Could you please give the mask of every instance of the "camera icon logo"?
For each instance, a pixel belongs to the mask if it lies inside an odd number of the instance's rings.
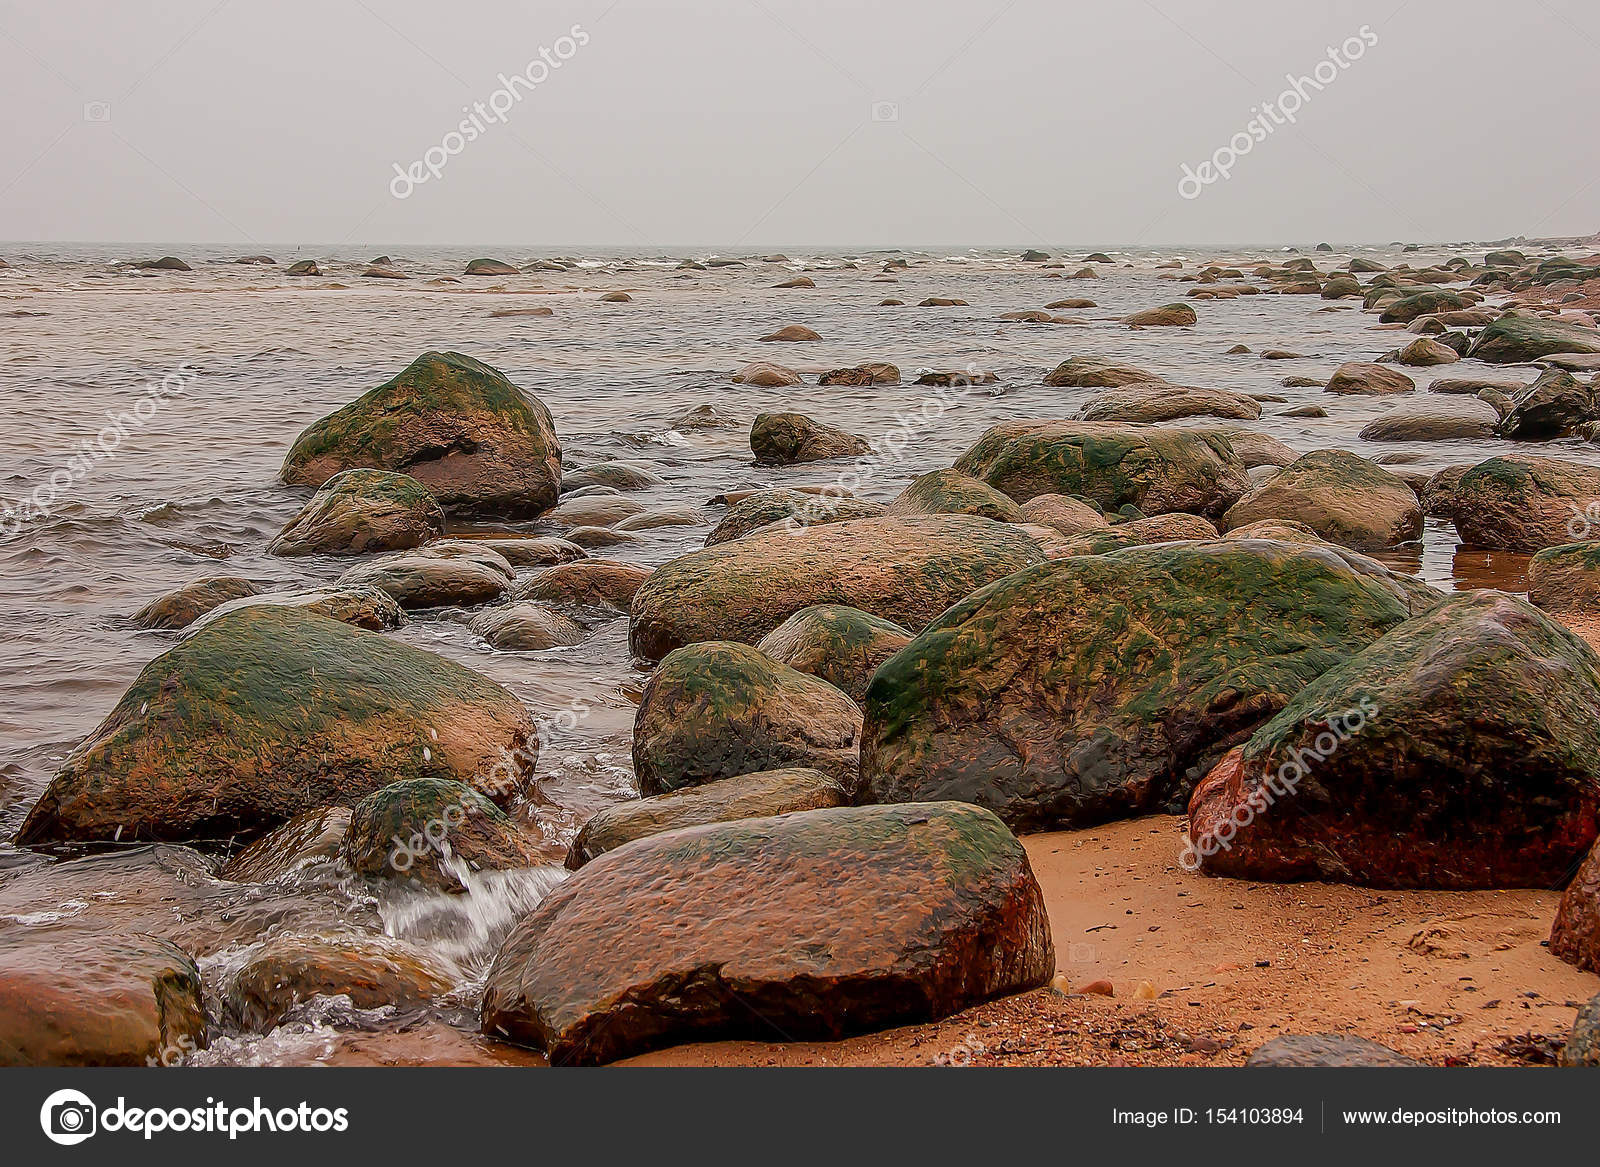
[[[97,1129],[97,1108],[90,1098],[77,1090],[63,1089],[52,1093],[43,1103],[40,1113],[41,1126],[46,1136],[55,1144],[69,1146],[81,1143],[94,1135]]]
[[[874,122],[895,122],[899,120],[900,114],[900,109],[897,103],[889,101],[877,101],[871,105],[871,117]]]
[[[108,102],[100,101],[91,101],[84,104],[83,109],[83,121],[88,122],[95,122],[102,123],[111,121],[111,106]]]

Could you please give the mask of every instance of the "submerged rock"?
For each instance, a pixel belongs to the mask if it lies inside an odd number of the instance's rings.
[[[857,781],[861,711],[847,695],[822,680],[778,663],[747,644],[704,642],[677,649],[665,657],[645,685],[634,725],[633,762],[641,792],[653,795],[742,774],[797,766],[824,771],[852,791]]]
[[[1560,881],[1594,842],[1600,799],[1600,661],[1588,647],[1520,599],[1486,590],[1459,594],[1397,628],[1307,685],[1283,711],[1216,767],[1196,789],[1189,808],[1192,863],[1202,871],[1251,879],[1282,880],[1320,879],[1389,887],[1469,888],[1546,887]]]
[[[798,324],[786,326],[771,334],[758,338],[763,342],[805,342],[821,340],[820,334],[807,327]]]
[[[797,387],[804,383],[798,373],[786,367],[766,362],[757,362],[741,368],[730,379],[736,384],[748,384],[759,387]]]
[[[484,1033],[544,1047],[554,1064],[593,1064],[684,1041],[770,1036],[774,1029],[794,1039],[831,1039],[866,1030],[943,1017],[984,1000],[1044,984],[1054,972],[1055,958],[1042,896],[1023,849],[997,819],[976,807],[945,803],[919,806],[839,808],[689,828],[639,841],[601,856],[578,871],[512,930],[490,970],[480,1016]],[[841,913],[839,903],[917,904],[916,911]]]
[[[227,602],[259,594],[261,589],[251,581],[237,577],[212,577],[197,580],[152,601],[134,615],[133,620],[138,627],[171,630],[185,628],[201,617]]]
[[[877,667],[912,640],[911,634],[899,625],[850,607],[825,604],[803,608],[760,640],[757,649],[773,660],[801,672],[816,676],[860,702]]]
[[[591,486],[605,486],[620,490],[638,490],[665,484],[667,480],[646,465],[636,462],[615,460],[595,464],[571,473],[563,473],[561,488],[563,492],[580,489]]]
[[[442,509],[429,490],[408,475],[376,470],[359,469],[340,472],[325,483],[268,546],[268,554],[287,556],[319,554],[350,555],[415,548],[444,534],[445,521]]]
[[[818,380],[818,386],[865,386],[885,384],[900,384],[901,374],[899,367],[886,362],[871,362],[858,366],[832,370],[821,375]]]
[[[232,613],[149,663],[103,723],[74,750],[31,811],[17,837],[21,846],[76,840],[176,840],[256,836],[294,816],[327,805],[349,805],[383,782],[414,775],[484,782],[494,765],[510,756],[509,779],[496,797],[509,798],[532,770],[539,746],[530,713],[510,692],[480,675],[426,651],[291,608],[255,607]]]
[[[750,445],[757,465],[779,466],[868,453],[871,448],[866,439],[829,424],[816,421],[800,413],[761,413],[754,421],[751,432]]]
[[[578,644],[587,638],[587,631],[582,625],[549,606],[537,603],[517,603],[486,609],[471,622],[471,629],[496,649],[503,651],[535,651]]]
[[[376,933],[327,936],[292,934],[274,936],[241,967],[226,988],[228,1011],[248,1030],[262,1033],[278,1025],[293,1008],[317,997],[343,996],[359,1009],[418,1007],[452,990],[456,979],[452,969],[435,957],[403,941]]]
[[[310,426],[298,437],[285,460],[282,475],[285,482],[320,487],[339,471],[357,468],[385,469],[409,474],[430,490],[446,510],[502,518],[533,517],[553,506],[559,489],[561,452],[550,415],[541,402],[523,392],[495,368],[456,352],[427,352],[391,380]]]
[[[1342,450],[1322,450],[1305,454],[1244,495],[1224,516],[1224,525],[1229,529],[1268,519],[1287,519],[1304,523],[1324,539],[1358,550],[1380,550],[1420,538],[1424,520],[1417,496],[1405,480],[1366,459]]]

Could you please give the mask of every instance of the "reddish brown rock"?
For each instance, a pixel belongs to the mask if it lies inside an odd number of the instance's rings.
[[[278,1024],[293,1008],[316,997],[344,996],[357,1008],[372,1009],[387,1006],[400,1008],[420,1006],[452,990],[456,979],[454,971],[437,958],[402,941],[375,933],[322,936],[289,934],[274,937],[241,968],[229,984],[226,996],[229,1011],[246,1029],[262,1033]]]
[[[629,612],[635,594],[651,575],[653,570],[641,565],[602,559],[586,559],[544,569],[521,581],[512,589],[509,598],[515,601],[536,601],[567,608],[609,610],[622,613]]]
[[[1600,973],[1600,844],[1596,844],[1562,895],[1550,937],[1550,951],[1559,958],[1591,972]]]

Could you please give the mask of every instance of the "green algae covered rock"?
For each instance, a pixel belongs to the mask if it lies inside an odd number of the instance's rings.
[[[1007,523],[1023,521],[1020,508],[1010,498],[983,482],[954,470],[942,469],[920,476],[907,486],[889,505],[884,514],[896,517],[915,514],[969,514]]]
[[[1021,529],[974,516],[942,515],[856,520],[788,530],[781,523],[769,531],[693,552],[660,566],[633,595],[630,643],[635,656],[656,661],[677,647],[699,641],[728,640],[755,643],[799,610],[820,603],[848,605],[915,631],[958,599],[983,585],[1044,559],[1036,543]]]
[[[1447,491],[1436,492],[1435,508],[1454,521],[1462,542],[1486,548],[1531,553],[1550,547],[1587,539],[1600,528],[1600,468],[1560,459],[1517,454],[1488,459],[1461,473]]]
[[[394,782],[370,793],[355,804],[340,852],[354,871],[373,878],[410,879],[435,890],[451,892],[466,891],[464,878],[474,871],[541,866],[545,861],[533,843],[504,812],[480,791],[456,781],[427,777]]]
[[[268,546],[269,555],[292,556],[317,554],[351,555],[413,548],[444,534],[444,514],[437,500],[421,483],[407,475],[378,470],[358,469],[341,472],[326,482]]]
[[[1528,565],[1528,601],[1543,610],[1557,612],[1600,612],[1600,542],[1586,541],[1548,547],[1536,553]],[[1600,525],[1593,534],[1600,536]]]
[[[836,457],[858,455],[870,452],[870,446],[865,439],[839,428],[794,412],[759,414],[752,425],[750,444],[757,465],[787,465]]]
[[[561,452],[549,410],[491,366],[457,352],[426,352],[394,378],[312,425],[297,438],[284,462],[282,476],[285,483],[320,487],[341,470],[371,468],[403,472],[422,483],[446,510],[469,515],[505,518],[534,517],[554,505],[560,486]]]
[[[796,527],[816,525],[882,516],[885,509],[883,504],[843,495],[825,495],[786,489],[753,492],[729,506],[724,516],[704,541],[707,547],[731,541],[775,523]]]
[[[532,771],[538,741],[530,713],[510,692],[479,674],[427,652],[295,608],[241,608],[151,661],[102,724],[72,752],[25,820],[17,840],[24,845],[73,840],[185,840],[256,836],[294,816],[325,805],[351,805],[373,789],[400,778],[432,777],[498,785],[494,797],[508,799]]]
[[[1551,887],[1564,881],[1594,842],[1600,801],[1600,657],[1525,601],[1490,589],[1463,593],[1396,628],[1317,678],[1200,783],[1189,808],[1192,863],[1205,872],[1258,880],[1333,880],[1388,887],[1467,888]]]
[[[1270,519],[1291,520],[1302,523],[1324,539],[1358,550],[1381,550],[1421,538],[1424,517],[1417,496],[1405,480],[1369,460],[1343,450],[1320,450],[1305,454],[1244,495],[1224,516],[1224,525],[1230,529]]]
[[[796,1040],[825,1039],[947,1016],[987,999],[1042,985],[1054,974],[1055,956],[1041,892],[1020,844],[993,815],[970,805],[939,803],[896,807],[844,807],[692,827],[635,841],[588,862],[512,929],[489,972],[480,1014],[483,1033],[547,1049],[552,1064],[595,1064],[686,1041],[783,1035]],[[883,910],[841,910],[848,905],[891,905]]]
[[[1466,356],[1491,363],[1510,364],[1529,362],[1556,353],[1600,353],[1600,330],[1568,322],[1517,313],[1508,313],[1499,317],[1479,334]]]
[[[823,679],[859,703],[877,667],[912,640],[911,633],[894,623],[844,605],[814,605],[798,612],[760,640],[757,649],[776,662]]]
[[[1215,519],[1249,487],[1248,473],[1225,435],[1213,432],[1068,421],[1016,421],[996,425],[954,463],[955,470],[983,480],[1021,504],[1042,493],[1079,496],[1110,512],[1131,503],[1147,515],[1181,510]]]
[[[1330,547],[1255,540],[1169,543],[1055,561],[1014,575],[974,593],[942,615],[875,673],[864,702],[861,802],[892,802],[955,798],[988,807],[1016,830],[1081,825],[1181,806],[1210,764],[1284,707],[1304,685],[1408,618],[1407,592],[1378,566]]]

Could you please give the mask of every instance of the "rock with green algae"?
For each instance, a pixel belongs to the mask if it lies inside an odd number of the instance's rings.
[[[493,681],[434,654],[294,608],[253,607],[229,615],[150,662],[98,728],[72,752],[27,817],[17,837],[21,845],[83,840],[180,840],[254,837],[303,812],[327,805],[350,805],[385,782],[417,776],[483,783],[506,758],[512,779],[497,797],[509,798],[531,774],[539,743],[531,714],[514,695]]]
[[[1337,548],[1275,542],[1218,540],[1207,543],[1169,543],[1059,560],[1012,575],[974,593],[947,611],[876,671],[864,702],[861,802],[892,802],[955,798],[986,806],[1020,831],[1076,826],[1182,807],[1194,784],[1216,759],[1282,709],[1304,685],[1408,618],[1407,591],[1376,563],[1349,561]]]
[[[283,463],[282,478],[288,484],[320,487],[341,470],[371,468],[402,472],[421,482],[448,512],[501,518],[534,517],[554,505],[560,487],[561,451],[549,410],[491,366],[460,353],[429,351],[394,378],[312,425],[297,438]]]
[[[920,514],[970,514],[1000,522],[1022,522],[1021,509],[1010,498],[983,482],[950,468],[930,472],[915,479],[894,498],[883,513],[895,517]]]
[[[1600,610],[1600,542],[1585,541],[1544,548],[1535,554],[1529,564],[1527,573],[1529,601],[1542,610],[1555,612],[1594,613]],[[1600,537],[1600,523],[1592,533]]]
[[[1417,496],[1405,480],[1369,460],[1343,450],[1322,450],[1306,453],[1252,489],[1228,510],[1222,522],[1229,529],[1269,519],[1292,520],[1305,524],[1324,539],[1361,551],[1383,550],[1422,537],[1423,515]]]
[[[1502,315],[1480,333],[1467,354],[1471,358],[1498,364],[1525,363],[1557,353],[1600,353],[1600,330],[1568,322],[1514,312]]]
[[[1529,553],[1589,538],[1600,526],[1600,468],[1562,459],[1516,454],[1491,458],[1430,489],[1430,511],[1452,519],[1462,542],[1483,548]]]
[[[796,527],[819,525],[862,518],[876,518],[884,513],[885,505],[839,493],[827,495],[781,488],[754,492],[732,503],[705,541],[707,547],[731,541],[773,524]]]
[[[844,605],[814,605],[801,610],[760,640],[756,648],[774,661],[826,681],[860,703],[876,668],[913,639],[910,633],[899,625]]]
[[[780,466],[869,453],[871,448],[866,439],[837,427],[794,412],[760,413],[753,423],[750,438],[750,445],[757,465]]]

